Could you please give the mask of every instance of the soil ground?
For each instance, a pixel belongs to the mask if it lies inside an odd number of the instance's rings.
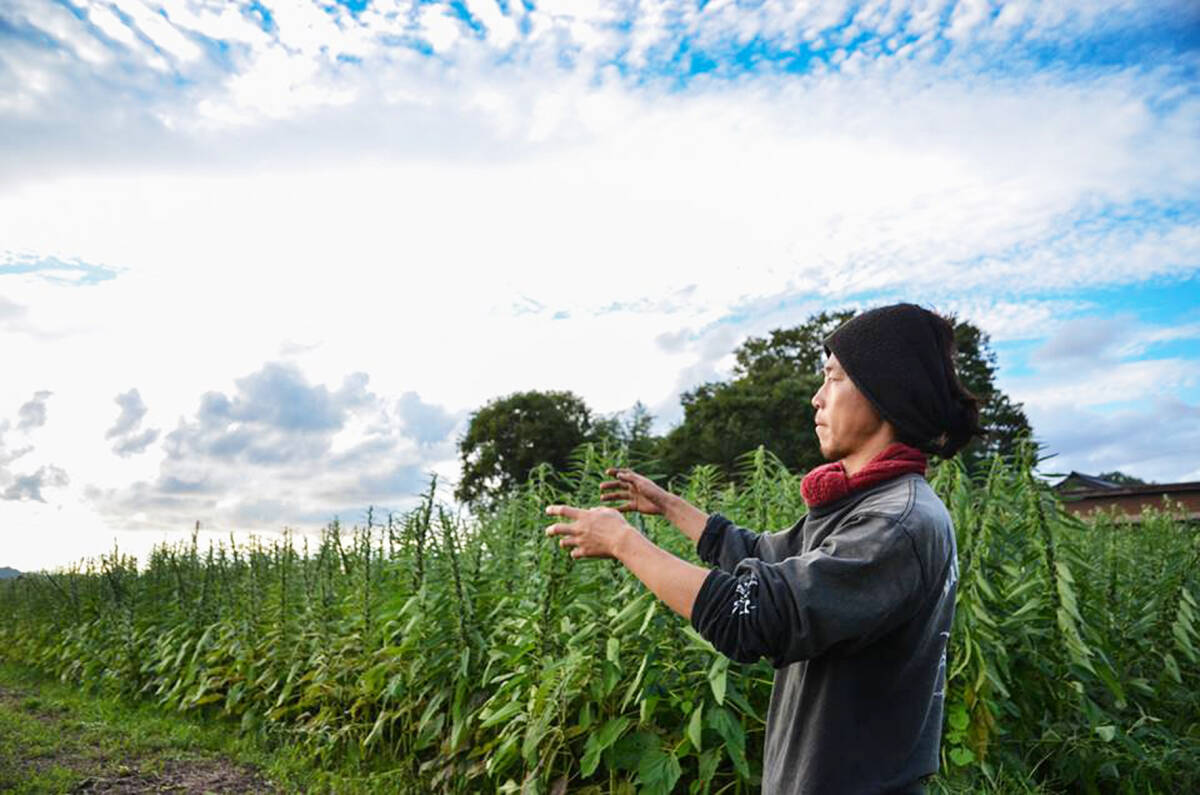
[[[77,693],[62,685],[16,674],[7,667],[0,675],[0,793],[272,793],[284,791],[268,780],[254,765],[241,762],[213,750],[219,744],[205,727],[172,715],[165,716]]]

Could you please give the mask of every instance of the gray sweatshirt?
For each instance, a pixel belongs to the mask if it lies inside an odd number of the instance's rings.
[[[908,474],[854,493],[834,503],[815,508],[787,531],[759,534],[736,526],[719,514],[711,515],[698,542],[698,556],[716,568],[709,574],[695,600],[691,621],[697,631],[731,659],[748,662],[767,657],[776,669],[765,734],[763,793],[872,793],[922,791],[918,780],[938,770],[946,670],[946,650],[953,617],[957,574],[955,535],[948,511],[921,475]]]

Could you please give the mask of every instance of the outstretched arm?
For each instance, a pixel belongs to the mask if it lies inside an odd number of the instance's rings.
[[[546,528],[547,536],[558,536],[560,546],[570,550],[572,558],[593,557],[609,557],[619,560],[660,599],[676,612],[690,620],[696,597],[709,574],[709,570],[687,562],[658,547],[629,524],[618,511],[608,508],[581,509],[562,505],[551,505],[546,510],[547,514],[566,518],[574,521],[556,523]]]

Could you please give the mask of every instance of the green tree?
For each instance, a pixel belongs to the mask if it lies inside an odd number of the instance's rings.
[[[652,433],[654,417],[639,399],[628,411],[619,412],[595,422],[593,435],[596,441],[609,444],[612,449],[624,451],[624,459],[629,466],[642,469],[654,465],[661,439]]]
[[[1097,478],[1119,485],[1124,486],[1147,485],[1147,481],[1117,470],[1099,474]]]
[[[735,350],[736,363],[731,381],[706,383],[682,395],[684,420],[661,441],[660,456],[672,475],[682,474],[698,463],[717,464],[729,477],[737,474],[738,457],[762,444],[796,472],[824,463],[813,428],[814,414],[810,399],[820,386],[824,352],[822,340],[839,325],[855,314],[853,310],[817,313],[798,326],[770,331],[765,337],[750,337]],[[986,454],[1013,452],[1017,440],[1031,431],[1023,410],[995,386],[996,360],[987,335],[971,323],[950,317],[955,330],[957,367],[963,384],[981,400],[981,423],[989,432],[987,440],[973,442],[964,453],[968,467],[974,467]]]
[[[797,327],[773,330],[766,337],[751,337],[735,350],[734,378],[730,381],[707,383],[683,395],[684,421],[668,433],[661,443],[660,455],[670,474],[679,476],[698,464],[716,464],[728,476],[736,475],[739,457],[763,444],[792,470],[806,470],[823,462],[813,430],[814,411],[810,400],[822,382],[823,338],[854,313],[850,311],[819,313]]]
[[[548,463],[558,471],[565,471],[572,451],[582,443],[596,439],[597,431],[592,413],[582,398],[569,391],[525,391],[494,399],[472,414],[466,433],[457,445],[463,474],[454,496],[465,502],[476,505],[489,502],[527,480],[531,471],[540,463]]]
[[[1032,429],[1020,403],[1015,403],[995,385],[997,355],[990,349],[990,336],[969,322],[948,316],[954,326],[956,353],[956,369],[962,384],[980,400],[980,423],[987,433],[986,438],[973,440],[962,452],[963,459],[969,471],[974,471],[980,462],[994,454],[1008,456],[1014,453],[1020,439],[1031,435]]]

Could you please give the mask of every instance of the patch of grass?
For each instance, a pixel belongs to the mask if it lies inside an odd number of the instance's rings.
[[[329,791],[348,791],[353,784],[342,785],[336,772],[312,770],[311,764],[290,754],[286,748],[270,748],[266,742],[240,736],[231,722],[165,712],[151,704],[136,704],[90,693],[46,678],[30,668],[0,662],[0,792],[31,793],[100,792],[129,792],[181,787],[188,791],[255,792],[310,791],[315,787]]]

